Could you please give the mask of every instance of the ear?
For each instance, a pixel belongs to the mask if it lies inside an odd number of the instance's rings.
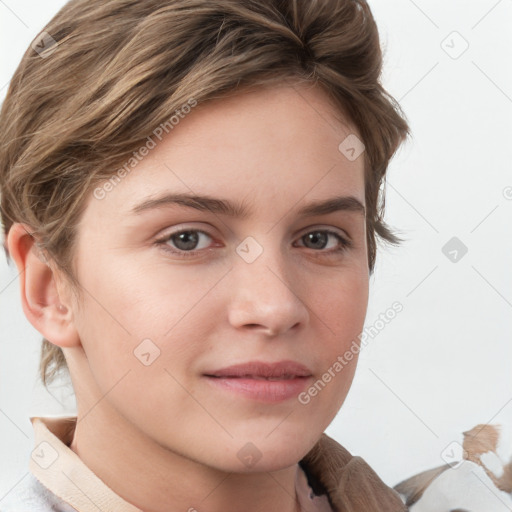
[[[66,297],[63,291],[67,289],[61,275],[50,266],[43,253],[37,245],[34,237],[31,233],[31,228],[25,224],[15,223],[11,227],[7,236],[8,250],[17,267],[19,274],[21,298],[23,310],[28,320],[48,341],[60,347],[71,347],[80,345],[79,337],[74,324],[69,292]]]

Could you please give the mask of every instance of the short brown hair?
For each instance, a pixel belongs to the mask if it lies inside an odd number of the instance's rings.
[[[199,103],[216,99],[247,86],[268,86],[288,79],[321,85],[335,105],[355,124],[365,144],[365,193],[369,273],[374,271],[377,237],[395,245],[401,241],[383,222],[385,174],[391,157],[410,132],[402,110],[380,83],[382,60],[378,31],[370,9],[365,0],[138,0],[70,0],[44,29],[59,45],[40,55],[31,47],[26,51],[13,77],[0,113],[0,172],[1,214],[5,237],[14,221],[27,223],[41,246],[78,289],[73,266],[73,251],[76,227],[93,186],[108,178],[147,140],[147,136],[192,98]],[[43,339],[40,373],[45,385],[65,363],[62,350]]]

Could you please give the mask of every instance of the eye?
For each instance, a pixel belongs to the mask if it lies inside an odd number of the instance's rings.
[[[194,255],[198,251],[207,247],[208,243],[205,244],[205,239],[211,239],[210,235],[203,231],[192,229],[185,229],[168,235],[164,238],[156,242],[163,247],[162,248],[174,254],[177,254],[181,257],[188,257]],[[174,249],[168,246],[172,243]]]
[[[169,234],[155,242],[159,247],[175,256],[182,258],[195,257],[198,252],[209,247],[208,239],[212,240],[212,237],[207,233],[203,231],[195,229],[184,229]],[[319,229],[308,232],[298,239],[304,242],[303,246],[325,256],[338,254],[349,249],[352,245],[351,241],[344,238],[336,231],[324,229]],[[325,250],[329,243],[329,239],[334,240],[334,249]]]
[[[318,252],[330,254],[343,252],[352,246],[352,243],[333,230],[318,229],[318,230],[311,231],[301,237],[300,240],[303,241],[306,247],[316,250]],[[328,244],[329,238],[333,239],[337,242],[334,249],[327,251],[324,250]]]

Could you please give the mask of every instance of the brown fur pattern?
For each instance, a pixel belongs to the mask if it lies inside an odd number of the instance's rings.
[[[437,467],[433,469],[422,472],[401,482],[394,487],[396,491],[405,497],[407,506],[409,507],[416,503],[420,499],[427,488],[441,473],[450,468],[450,464],[445,464],[445,465]]]
[[[463,458],[476,464],[480,465],[499,490],[512,494],[512,458],[508,463],[503,466],[503,475],[497,477],[491,470],[487,468],[481,458],[486,453],[492,452],[498,456],[497,452],[497,448],[500,436],[500,425],[478,424],[470,430],[462,433],[464,437],[463,444]],[[405,498],[407,507],[410,507],[419,501],[425,491],[439,475],[451,467],[448,463],[430,470],[422,472],[399,483],[393,488]],[[453,510],[449,512],[466,512],[462,510]]]
[[[491,452],[496,454],[500,432],[499,425],[480,424],[468,431],[463,433],[464,437],[463,445],[465,458],[483,467],[489,477],[494,483],[498,489],[508,493],[512,493],[512,460],[507,463],[503,468],[504,473],[501,477],[497,477],[493,472],[489,470],[481,460],[481,456],[486,453]]]

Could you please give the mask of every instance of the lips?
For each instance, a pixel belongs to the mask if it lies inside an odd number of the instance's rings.
[[[268,362],[254,361],[242,364],[234,365],[213,371],[209,371],[204,374],[206,381],[217,392],[233,394],[241,398],[268,404],[277,404],[297,397],[311,380],[312,376],[311,370],[305,366],[295,361],[287,360],[272,363]]]
[[[289,380],[304,377],[309,377],[313,374],[306,366],[294,361],[283,361],[272,363],[255,361],[246,363],[235,365],[206,373],[204,374],[209,377],[226,378],[240,378],[260,380]]]

